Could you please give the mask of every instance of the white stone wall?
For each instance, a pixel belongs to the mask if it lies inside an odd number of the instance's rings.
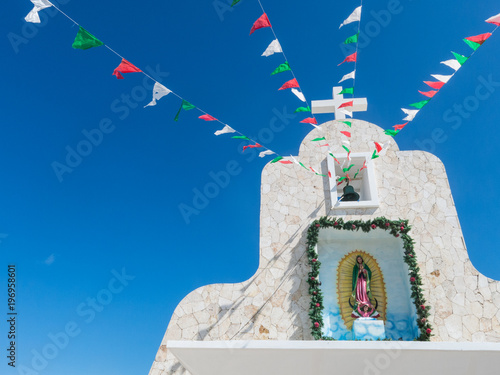
[[[444,167],[438,158],[428,153],[417,151],[399,151],[394,141],[386,155],[375,160],[380,207],[376,209],[331,210],[328,180],[295,165],[269,164],[263,169],[261,186],[260,261],[258,270],[250,280],[239,284],[220,284],[201,287],[184,298],[175,310],[149,375],[189,374],[166,348],[167,340],[311,340],[308,312],[310,300],[306,278],[309,271],[306,253],[306,231],[311,221],[324,215],[341,216],[346,220],[357,219],[367,220],[381,215],[393,220],[408,219],[412,228],[410,234],[416,242],[415,249],[424,281],[424,295],[432,309],[430,319],[434,329],[432,341],[467,341],[500,342],[500,283],[487,278],[477,272],[469,260]],[[302,142],[298,160],[326,172],[326,155],[310,140],[325,135],[330,145],[341,144],[339,130],[346,125],[333,121],[322,125],[323,130],[314,129]],[[382,144],[391,139],[378,126],[359,120],[353,120],[351,150],[358,152],[373,152],[375,139]],[[343,152],[339,145],[336,151]]]

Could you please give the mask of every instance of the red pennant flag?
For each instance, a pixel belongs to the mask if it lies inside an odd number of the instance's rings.
[[[340,133],[348,137],[349,138],[351,137],[351,133],[347,131],[341,131]]]
[[[439,90],[440,89],[444,86],[445,83],[444,82],[440,82],[424,81],[424,83],[431,87],[431,88]]]
[[[296,88],[300,87],[296,79],[295,78],[293,79],[288,81],[284,83],[282,87],[278,90],[282,90],[290,88]]]
[[[466,39],[473,42],[477,43],[481,45],[493,34],[489,33],[484,33],[486,34],[482,34],[475,36],[473,36],[465,38]]]
[[[353,105],[353,101],[348,101],[350,102],[346,102],[342,104],[338,107],[338,109],[346,107],[352,107]]]
[[[393,126],[395,130],[400,130],[404,128],[408,123],[408,122],[406,123]]]
[[[380,153],[381,149],[382,151],[382,146],[377,142],[374,142],[377,152]]]
[[[250,148],[258,148],[263,147],[259,144],[257,143],[254,145],[248,145],[243,147],[243,151],[245,151],[245,149]]]
[[[317,120],[315,118],[311,117],[312,118],[307,118],[299,122],[302,123],[306,123],[313,124],[317,125]]]
[[[271,27],[271,25],[266,13],[263,13],[263,14],[253,25],[250,32],[250,36],[255,30],[262,28],[269,27]]]
[[[200,118],[198,119],[202,119],[206,121],[216,121],[218,120],[210,115],[206,114],[198,117]]]
[[[366,163],[366,159],[363,164],[363,166],[360,170],[361,172],[362,170],[367,168]]]
[[[420,91],[418,92],[425,96],[430,98],[434,97],[434,95],[439,91],[435,91],[431,90],[432,91],[424,92]]]
[[[126,73],[143,72],[138,68],[136,67],[125,59],[122,59],[122,60],[118,67],[114,69],[113,74],[114,75],[119,79],[124,79],[124,78],[121,73]]]
[[[325,144],[323,145],[318,146],[321,147],[329,146],[329,144]]]
[[[279,161],[279,163],[286,164],[293,164],[293,162],[289,160],[281,160],[283,161]]]
[[[339,66],[344,63],[347,62],[356,62],[357,56],[357,52],[356,52],[352,54],[348,56],[347,56],[343,62],[337,65]]]
[[[331,172],[329,170],[328,173],[329,178],[332,178]]]

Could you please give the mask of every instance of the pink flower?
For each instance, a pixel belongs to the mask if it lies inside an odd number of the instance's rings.
[[[410,280],[412,283],[416,281],[415,277],[411,277]]]
[[[312,259],[312,262],[316,262],[318,260],[316,259]]]
[[[395,237],[399,237],[401,235],[397,234],[396,233]]]
[[[371,226],[372,229],[375,229],[376,227],[375,223],[374,225],[373,223]]]
[[[430,334],[432,331],[429,327],[426,331],[427,334]]]
[[[400,229],[402,231],[404,231],[405,227],[403,226],[401,226]]]
[[[336,220],[334,223],[334,226],[338,226],[338,222]]]
[[[314,325],[317,329],[319,327],[319,323],[317,322],[315,322]]]
[[[421,321],[423,323],[427,322],[426,321],[426,318],[422,318]]]
[[[315,277],[312,277],[310,278],[312,282],[313,281],[315,280]]]
[[[353,223],[352,228],[353,229],[357,228],[356,227]]]
[[[313,294],[316,295],[317,295],[317,291],[314,291]]]
[[[389,227],[390,225],[389,221],[388,223],[387,221],[385,224],[386,227]]]
[[[423,305],[419,306],[421,307],[421,309],[425,310],[426,307]]]
[[[320,304],[318,303],[316,303],[316,307],[320,307]]]
[[[319,228],[320,226],[320,224],[315,224],[317,225],[315,226]]]

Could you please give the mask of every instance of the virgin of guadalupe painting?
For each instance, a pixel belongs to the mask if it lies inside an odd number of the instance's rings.
[[[387,302],[385,285],[383,275],[375,258],[370,254],[360,250],[357,250],[346,255],[340,260],[337,272],[337,289],[338,301],[341,315],[347,329],[351,329],[354,320],[359,318],[368,319],[368,318],[385,320],[387,308]]]

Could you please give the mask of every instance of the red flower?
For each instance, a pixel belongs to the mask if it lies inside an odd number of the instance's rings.
[[[310,278],[312,282],[313,281],[315,280],[315,277],[312,277]]]
[[[415,277],[411,277],[410,280],[413,284],[416,280]]]
[[[426,331],[427,334],[430,334],[432,331],[429,327]]]
[[[353,223],[352,228],[353,229],[357,228],[356,227]]]
[[[315,224],[317,225],[315,226],[319,228],[320,226],[320,224]]]
[[[319,323],[317,322],[315,322],[314,325],[317,329],[319,327]]]
[[[397,234],[396,233],[395,237],[399,237],[401,235]]]
[[[334,223],[334,226],[338,226],[338,222],[336,220]]]
[[[400,230],[401,228],[401,231],[404,231],[405,227],[403,226],[401,226]]]
[[[421,321],[423,323],[427,322],[426,321],[426,318],[422,318]]]
[[[409,254],[409,256],[413,258],[413,254]]]
[[[316,295],[317,295],[317,291],[314,291],[313,294]]]
[[[386,227],[389,227],[390,225],[389,221],[388,223],[387,221],[385,224]]]
[[[316,303],[316,307],[320,307],[320,304],[318,303]]]
[[[375,229],[376,227],[375,223],[374,225],[373,223],[371,226],[372,229]]]
[[[426,306],[425,308],[425,305],[421,305],[421,307],[420,305],[421,309],[425,310]]]
[[[318,260],[316,259],[312,259],[312,262],[316,262]]]

